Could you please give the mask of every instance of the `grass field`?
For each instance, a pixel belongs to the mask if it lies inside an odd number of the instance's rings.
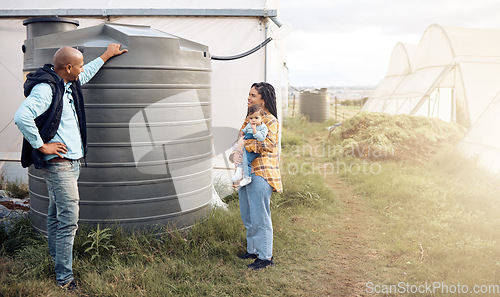
[[[194,226],[190,232],[183,234],[171,229],[161,237],[148,234],[130,234],[114,230],[80,230],[75,245],[74,272],[80,283],[80,296],[453,296],[442,290],[464,289],[466,285],[470,292],[461,296],[477,296],[471,292],[475,285],[484,290],[500,290],[500,199],[500,180],[452,153],[453,144],[440,146],[424,158],[372,159],[342,154],[342,131],[339,127],[331,135],[325,128],[334,124],[335,119],[324,123],[310,123],[297,116],[284,120],[282,140],[282,172],[285,192],[272,197],[275,267],[261,271],[249,271],[245,266],[250,263],[235,257],[245,248],[245,233],[240,219],[236,194],[227,196],[228,210],[215,210],[208,219]],[[28,220],[18,220],[9,233],[0,232],[0,296],[66,296],[57,287],[45,240],[32,233]],[[424,284],[441,285],[441,290],[410,293]],[[496,294],[476,294],[480,296],[499,296],[500,291]],[[358,114],[355,109],[348,112]]]

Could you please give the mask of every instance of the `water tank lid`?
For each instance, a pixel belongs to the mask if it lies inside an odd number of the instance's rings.
[[[66,18],[54,17],[36,17],[34,18],[30,18],[23,21],[23,25],[25,25],[25,26],[32,23],[43,22],[61,22],[75,24],[73,25],[79,26],[79,21],[77,20],[70,19]]]

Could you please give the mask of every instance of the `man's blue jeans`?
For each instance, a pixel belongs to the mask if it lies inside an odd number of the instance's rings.
[[[44,178],[47,185],[49,196],[49,204],[47,220],[48,243],[50,255],[55,262],[55,270],[57,282],[61,285],[73,280],[72,264],[73,258],[73,246],[75,234],[76,234],[79,210],[79,195],[77,182],[80,172],[80,165],[79,161],[71,161],[67,162],[45,162],[43,169]]]
[[[268,260],[272,258],[273,240],[273,232],[270,208],[270,200],[272,192],[272,188],[266,180],[260,176],[252,175],[252,182],[245,186],[239,188],[239,198],[240,212],[243,223],[247,231],[246,235],[247,243],[247,252],[251,254],[257,254],[259,259],[264,260]]]

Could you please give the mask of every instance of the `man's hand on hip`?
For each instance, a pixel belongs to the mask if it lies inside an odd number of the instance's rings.
[[[42,145],[38,150],[44,154],[50,155],[53,154],[57,155],[62,158],[63,158],[61,154],[59,153],[67,153],[68,150],[65,144],[63,143],[57,142],[53,142],[55,143],[46,143]]]

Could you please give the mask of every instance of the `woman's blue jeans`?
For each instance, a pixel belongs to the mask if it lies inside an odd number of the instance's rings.
[[[247,242],[247,252],[253,254],[257,254],[259,259],[264,260],[268,260],[272,258],[273,239],[273,232],[270,208],[270,200],[272,192],[272,188],[266,180],[260,176],[252,175],[252,181],[249,185],[244,186],[239,189],[239,200],[241,217],[244,225],[247,230],[246,236]]]
[[[43,173],[45,181],[47,185],[49,197],[49,203],[47,219],[47,228],[49,252],[55,263],[55,270],[57,282],[61,285],[73,280],[72,264],[73,258],[73,246],[75,234],[76,234],[79,210],[79,195],[77,182],[80,172],[80,165],[79,161],[70,161],[68,162],[45,162],[43,168]]]

